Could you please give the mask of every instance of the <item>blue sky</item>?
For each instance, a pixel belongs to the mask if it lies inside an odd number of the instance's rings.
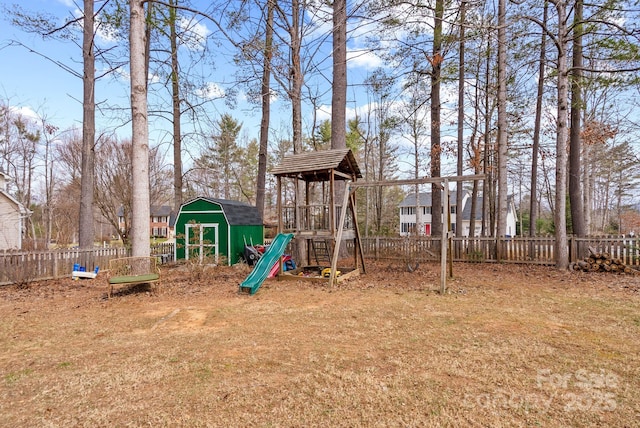
[[[0,86],[0,101],[6,102],[26,115],[37,114],[62,129],[81,127],[82,113],[82,80],[58,66],[52,60],[73,68],[77,74],[82,69],[80,48],[71,42],[63,43],[52,40],[43,41],[40,37],[28,34],[2,20],[0,26]],[[365,37],[376,31],[375,27],[350,19],[348,41],[348,97],[347,114],[349,120],[357,114],[364,118],[375,105],[368,97],[362,83],[377,67],[383,67],[393,73],[392,64],[386,64],[367,47]],[[331,28],[330,9],[323,7],[316,10],[316,17],[306,17],[314,26],[307,37],[315,47],[313,60],[318,71],[306,74],[306,82],[320,97],[315,111],[317,121],[330,119],[331,107],[330,79],[331,75]],[[258,106],[248,103],[240,90],[236,108],[232,109],[221,99],[209,104],[208,113],[210,121],[215,121],[224,113],[229,113],[243,125],[240,142],[259,137],[260,112]],[[129,104],[129,84],[126,66],[117,77],[97,81],[96,100],[127,109]],[[223,82],[230,82],[235,73],[229,46],[223,43],[212,50],[217,66],[209,77],[208,87],[213,94],[224,90]],[[277,96],[272,102],[270,141],[274,144],[277,139],[291,139],[291,111],[289,103]],[[46,12],[62,19],[81,14],[71,0],[30,0],[19,3],[24,10]],[[165,120],[150,124],[150,145],[160,146],[170,154],[169,123]],[[115,130],[122,139],[130,136],[130,125],[120,118],[110,120],[97,111],[97,132]],[[212,22],[202,19],[194,27],[194,34],[208,34],[216,36],[218,31]],[[307,137],[311,131],[313,107],[303,101],[303,132]],[[442,98],[444,102],[455,100],[455,85],[443,88]],[[198,148],[191,147],[187,140],[183,160],[188,165],[190,156],[197,156]],[[0,0],[0,7],[13,5],[17,0]],[[408,140],[399,135],[395,142],[400,145],[409,144]],[[400,170],[411,170],[410,162],[400,162]],[[201,3],[204,10],[211,3],[205,0],[195,0],[195,4]],[[455,133],[443,130],[443,137],[450,140]],[[189,123],[183,125],[183,132],[189,132]],[[444,104],[443,114],[452,113]],[[11,42],[15,40],[25,46],[18,46]],[[30,52],[26,46],[41,54]],[[110,43],[104,37],[101,43]],[[349,1],[350,8],[356,2]],[[425,146],[429,135],[425,135]],[[444,123],[452,121],[448,117]],[[404,152],[409,152],[405,145]]]
[[[30,52],[24,47],[10,44],[14,41],[18,41],[34,50],[50,56],[54,59],[74,66],[76,70],[81,70],[81,64],[73,64],[78,58],[76,50],[71,44],[45,42],[39,37],[21,31],[4,20],[0,25],[0,64],[0,96],[2,100],[28,114],[30,110],[49,117],[50,121],[65,127],[79,125],[82,117],[82,105],[77,101],[82,99],[82,81],[39,55]],[[60,2],[51,0],[33,0],[22,3],[25,8],[39,8],[64,17],[69,9]],[[1,5],[12,5],[12,1],[0,0]]]
[[[27,114],[33,111],[64,129],[73,126],[81,126],[82,112],[82,80],[56,65],[54,60],[81,72],[81,50],[71,42],[63,43],[52,40],[43,41],[39,36],[29,34],[3,20],[0,25],[0,77],[0,99]],[[381,63],[379,58],[369,52],[358,51],[359,45],[357,38],[353,37],[350,42],[349,78],[351,83],[361,81],[368,73]],[[211,115],[229,112],[242,123],[250,138],[256,137],[260,116],[254,105],[247,104],[240,92],[237,108],[231,111],[223,102],[216,102]],[[128,102],[128,82],[126,76],[121,77],[119,84],[112,79],[97,82],[96,101],[107,99],[126,107]],[[49,13],[62,19],[78,13],[71,0],[31,0],[19,3],[26,10],[37,10]],[[274,119],[272,129],[290,127],[289,106],[281,100],[275,99],[273,103]],[[211,87],[219,91],[219,81],[228,80],[233,68],[229,58],[220,55],[218,59],[217,74],[211,76]],[[330,118],[330,96],[326,95],[321,100],[318,111],[320,119]],[[350,104],[349,111],[352,116],[359,104],[356,100],[356,88],[349,91]],[[211,33],[216,31],[213,25],[204,21],[197,30]],[[98,127],[114,125],[98,115]],[[324,68],[330,73],[330,55],[326,53]],[[0,6],[11,6],[16,0],[0,0]],[[314,31],[321,33],[330,30],[325,26],[320,26]],[[329,94],[329,84],[325,83],[326,87],[318,90]],[[29,52],[27,47],[41,54]],[[25,46],[17,46],[16,41]]]

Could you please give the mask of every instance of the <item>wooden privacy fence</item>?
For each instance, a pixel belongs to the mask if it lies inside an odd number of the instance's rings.
[[[60,249],[44,251],[0,251],[0,286],[15,283],[22,284],[38,280],[54,279],[71,275],[73,268],[75,264],[85,267],[87,271],[91,271],[98,267],[102,270],[108,269],[109,260],[129,256],[130,251],[124,247],[111,247],[107,248],[96,248],[88,250],[74,249]],[[173,253],[174,243],[163,243],[151,246],[151,254],[158,257],[160,264],[173,260]]]
[[[452,237],[448,248],[455,262],[492,262],[521,263],[555,265],[554,253],[555,241],[553,236],[545,237],[477,237],[473,238],[463,237]],[[365,237],[361,239],[365,257],[377,260],[398,260],[415,263],[440,260],[441,239],[434,237],[413,237],[409,238],[389,237]],[[612,257],[620,259],[628,266],[640,266],[640,238],[615,236],[578,238],[571,235],[568,239],[569,261],[573,263],[589,255],[589,248],[602,253],[609,253]],[[347,242],[348,248],[352,250],[353,242]]]
[[[123,247],[113,248],[96,248],[91,250],[69,249],[24,252],[20,251],[0,251],[0,285],[19,283],[70,276],[74,265],[78,264],[92,271],[96,266],[106,270],[110,259],[129,256],[129,251]],[[555,265],[554,254],[555,238],[550,237],[519,237],[503,238],[479,237],[475,238],[455,237],[451,238],[449,248],[455,262],[498,262]],[[396,260],[412,263],[432,261],[440,261],[440,238],[430,237],[402,238],[398,237],[365,237],[361,239],[365,258],[380,260]],[[621,260],[625,265],[640,268],[640,237],[605,236],[581,238],[568,237],[569,262],[576,262],[588,256],[590,248],[599,253],[606,253],[612,258]],[[174,243],[164,243],[152,246],[151,254],[158,257],[159,264],[173,261]],[[353,241],[347,241],[347,248],[353,252]]]

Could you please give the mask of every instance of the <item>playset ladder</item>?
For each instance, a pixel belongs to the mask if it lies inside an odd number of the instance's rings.
[[[331,263],[331,256],[329,250],[329,245],[327,240],[312,240],[311,242],[315,260],[319,266],[321,262]]]

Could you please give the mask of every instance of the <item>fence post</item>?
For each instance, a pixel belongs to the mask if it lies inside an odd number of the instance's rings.
[[[50,253],[51,256],[53,260],[53,271],[52,275],[54,279],[58,279],[58,259],[59,257],[54,253]]]
[[[574,235],[570,235],[569,234],[568,239],[569,263],[573,263],[577,261],[577,243]]]

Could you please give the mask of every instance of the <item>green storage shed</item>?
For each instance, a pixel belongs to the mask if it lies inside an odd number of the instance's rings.
[[[220,263],[220,257],[224,257],[224,261],[229,265],[237,263],[241,258],[245,244],[263,244],[263,225],[261,217],[256,207],[237,201],[204,197],[197,197],[182,204],[175,222],[176,243],[175,248],[175,260],[198,258],[201,262],[205,257],[213,259],[216,263]]]

